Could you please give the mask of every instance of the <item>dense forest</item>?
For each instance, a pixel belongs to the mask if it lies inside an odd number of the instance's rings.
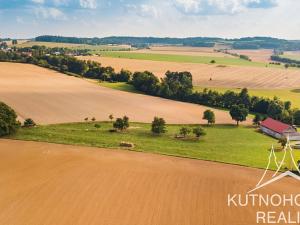
[[[287,123],[300,125],[300,110],[292,110],[291,102],[288,101],[284,102],[277,98],[271,99],[253,96],[250,96],[247,89],[242,89],[240,93],[236,93],[232,91],[228,91],[224,93],[209,90],[205,90],[201,92],[195,92],[193,89],[193,78],[191,73],[187,72],[172,72],[168,71],[163,79],[159,79],[152,73],[147,71],[131,73],[130,71],[124,70],[117,72],[111,67],[103,67],[100,63],[80,60],[72,56],[66,55],[61,53],[57,55],[57,49],[53,49],[39,46],[35,46],[31,48],[16,49],[12,52],[0,51],[0,61],[28,63],[55,70],[68,74],[102,81],[115,82],[126,82],[131,84],[138,90],[146,94],[171,99],[227,109],[231,109],[235,106],[242,106],[247,110],[258,114],[262,114]],[[68,52],[72,50],[61,49],[61,51]]]
[[[263,48],[268,49],[279,49],[284,51],[293,50],[300,50],[300,41],[292,41],[281,39],[266,37],[254,37],[235,39],[227,39],[217,38],[201,37],[179,38],[167,38],[145,37],[119,37],[91,38],[64,37],[60,36],[53,36],[48,35],[44,36],[35,37],[35,41],[68,43],[85,44],[97,45],[104,44],[126,44],[131,45],[135,47],[146,47],[152,45],[158,44],[165,45],[178,45],[198,47],[212,47],[218,44],[226,45],[232,48],[237,49],[259,49]]]

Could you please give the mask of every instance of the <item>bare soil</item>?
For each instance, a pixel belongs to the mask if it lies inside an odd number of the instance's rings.
[[[103,87],[80,78],[68,76],[57,72],[32,65],[26,64],[4,63],[0,63],[0,100],[13,107],[21,118],[31,118],[40,124],[66,123],[69,122],[83,122],[86,117],[92,118],[93,117],[100,121],[107,121],[110,114],[114,114],[115,118],[127,115],[131,121],[140,122],[151,122],[155,116],[164,117],[167,123],[190,124],[206,123],[202,118],[203,112],[210,108],[198,105],[180,102],[144,95],[125,92]],[[220,110],[213,109],[216,115],[216,122],[221,124],[234,123],[228,112]],[[245,123],[251,123],[250,120]]]
[[[256,224],[256,211],[269,211],[280,212],[281,210],[295,212],[298,208],[264,207],[227,207],[228,194],[245,194],[255,186],[262,174],[262,170],[209,162],[125,151],[120,151],[42,143],[5,140],[1,139],[0,144],[0,225],[7,225],[72,225],[154,225],[197,225],[201,224],[210,225],[243,225]],[[287,178],[262,189],[254,194],[287,194],[298,193],[299,181]]]

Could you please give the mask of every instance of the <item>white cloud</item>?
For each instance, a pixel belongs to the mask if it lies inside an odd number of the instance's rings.
[[[54,5],[58,6],[63,5],[68,5],[69,1],[70,0],[53,0]]]
[[[278,0],[173,0],[175,6],[181,11],[187,14],[233,14],[247,10],[249,8],[267,8],[272,7],[276,5]]]
[[[133,13],[142,17],[148,17],[157,18],[159,15],[159,11],[155,6],[146,4],[137,5],[131,4],[127,4],[126,7],[128,13]]]
[[[82,8],[86,8],[93,9],[97,8],[97,4],[96,0],[79,0],[80,5]]]
[[[45,1],[43,0],[31,0],[32,2],[40,4],[44,4]]]
[[[66,19],[66,17],[64,13],[58,9],[57,8],[47,7],[39,7],[34,9],[35,14],[38,18],[49,19],[53,19],[62,20]]]

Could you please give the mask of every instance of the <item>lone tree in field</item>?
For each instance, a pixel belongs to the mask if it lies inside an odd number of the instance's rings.
[[[182,127],[180,130],[180,135],[182,135],[185,139],[187,135],[188,136],[191,132],[191,129],[188,127]]]
[[[115,122],[113,123],[113,127],[118,130],[121,131],[126,130],[129,126],[129,118],[126,116],[122,117],[124,118],[117,118]]]
[[[155,117],[153,121],[152,120],[152,124],[151,129],[152,133],[157,134],[161,134],[166,132],[167,131],[166,128],[166,123],[164,119],[162,118]]]
[[[17,116],[14,110],[8,106],[4,103],[0,102],[0,137],[3,136],[12,134],[16,132],[20,125],[20,124],[17,120]]]
[[[84,122],[88,122],[89,118],[87,117],[83,119],[86,121]]]
[[[237,126],[239,126],[239,123],[244,121],[246,120],[249,113],[249,111],[244,105],[240,104],[241,105],[233,105],[231,109],[230,110],[230,114],[233,120],[235,120],[237,122]]]
[[[193,132],[197,138],[200,138],[201,136],[205,136],[206,134],[205,130],[201,127],[199,126],[193,129]]]
[[[213,111],[211,110],[206,110],[203,115],[203,119],[206,120],[207,120],[209,126],[210,125],[211,125],[215,123],[215,115]]]
[[[261,125],[260,124],[263,119],[263,118],[260,114],[256,114],[255,117],[254,116],[252,123],[253,121],[253,125],[257,126]]]
[[[25,120],[24,123],[24,127],[32,127],[36,126],[36,123],[30,118],[29,118]]]
[[[110,113],[109,118],[111,121],[112,122],[114,118],[113,114],[111,114]]]
[[[94,117],[91,119],[94,123],[96,120],[96,118]]]

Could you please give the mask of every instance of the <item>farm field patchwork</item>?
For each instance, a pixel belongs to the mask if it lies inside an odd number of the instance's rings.
[[[96,148],[7,140],[0,139],[0,224],[25,225],[23,224],[64,225],[72,224],[83,225],[89,224],[94,225],[104,224],[117,225],[131,225],[135,224],[152,225],[167,225],[174,224],[183,225],[216,224],[220,225],[237,224],[255,224],[257,207],[227,207],[227,194],[232,193],[245,193],[253,188],[262,174],[263,170],[254,169],[230,165],[194,160],[125,151],[107,150]],[[297,194],[298,181],[287,179],[259,191],[262,194]],[[272,207],[267,209],[277,212],[288,209],[293,213],[297,210],[293,208]],[[265,210],[264,206],[258,210]],[[212,208],[214,212],[212,217]]]
[[[148,152],[185,157],[215,161],[230,163],[253,167],[264,168],[269,154],[269,150],[272,144],[279,145],[276,140],[261,134],[253,128],[243,126],[237,127],[233,125],[216,125],[212,127],[204,127],[208,135],[200,138],[200,141],[194,139],[192,133],[189,139],[185,140],[176,139],[175,135],[179,133],[181,125],[167,125],[168,132],[160,136],[152,135],[150,131],[152,125],[140,123],[131,123],[131,127],[127,132],[115,133],[108,132],[112,127],[112,123],[108,122],[78,123],[40,126],[30,129],[23,128],[12,138],[16,139],[25,140],[49,142],[65,144],[92,146],[107,148],[119,148],[120,142],[129,142],[135,144],[135,150],[139,151]],[[101,125],[101,128],[95,128],[95,124]],[[195,125],[186,125],[192,129]]]
[[[103,51],[110,50],[120,50],[127,49],[127,50],[131,48],[129,45],[97,45],[79,44],[65,43],[47,42],[27,41],[23,41],[25,42],[21,42],[16,46],[19,47],[31,47],[35,45],[41,46],[45,46],[49,48],[56,48],[54,47],[63,48],[80,49],[82,50],[87,49],[93,52]]]
[[[145,53],[133,52],[129,51],[117,52],[118,51],[111,52],[107,51],[101,53],[101,56],[107,57],[118,58],[135,59],[140,60],[150,60],[154,61],[173,62],[188,63],[211,64],[211,61],[214,60],[216,64],[220,65],[233,65],[250,66],[265,67],[266,65],[265,63],[253,62],[251,62],[237,58],[233,57],[202,56],[184,55],[179,55],[171,54]]]
[[[163,77],[168,70],[173,71],[188,71],[192,73],[193,77],[193,82],[195,86],[212,87],[244,88],[259,89],[296,89],[300,87],[300,70],[296,69],[287,69],[259,67],[237,66],[224,66],[190,63],[168,62],[163,62],[147,60],[128,59],[92,56],[79,57],[79,58],[85,60],[91,60],[99,62],[104,66],[111,66],[117,70],[115,71],[120,71],[122,68],[127,69],[133,72],[138,71],[143,71],[147,70],[152,72],[159,77]]]
[[[108,115],[113,114],[119,117],[126,115],[133,121],[140,122],[151,122],[154,116],[164,117],[168,123],[206,123],[202,119],[203,112],[210,108],[198,105],[180,102],[149,96],[119,91],[97,85],[80,78],[69,76],[50,70],[36,66],[27,64],[7,63],[0,63],[0,100],[13,107],[21,118],[31,118],[40,124],[46,124],[84,121],[86,117],[90,118],[95,117],[99,120],[108,120]],[[221,110],[214,109],[216,116],[216,122],[223,124],[235,124],[228,112]],[[249,118],[246,124],[252,123]]]

